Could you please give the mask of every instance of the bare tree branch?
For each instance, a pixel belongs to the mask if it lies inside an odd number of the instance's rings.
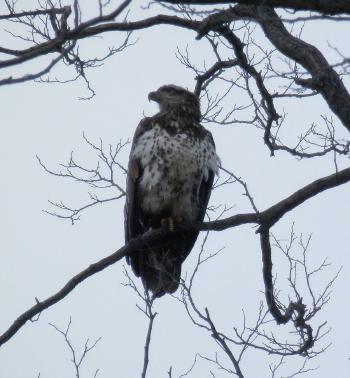
[[[162,230],[158,230],[139,238],[131,240],[128,244],[109,256],[106,257],[96,263],[92,264],[84,270],[79,273],[67,282],[62,289],[50,297],[43,301],[38,302],[32,307],[17,318],[7,331],[4,332],[0,337],[0,346],[10,339],[25,323],[46,309],[58,302],[65,297],[79,284],[91,276],[103,270],[121,259],[132,251],[143,245],[151,242],[163,232]]]
[[[149,356],[150,346],[153,328],[154,320],[158,313],[153,311],[153,307],[156,297],[151,297],[149,292],[146,290],[142,293],[137,287],[134,281],[130,276],[128,272],[124,266],[124,274],[127,279],[127,283],[123,285],[131,288],[137,295],[141,300],[144,306],[142,307],[136,303],[136,307],[148,318],[148,324],[147,331],[144,348],[144,357],[142,367],[141,378],[145,378],[147,374],[149,361]]]
[[[263,275],[265,287],[265,295],[268,307],[273,316],[278,324],[285,324],[290,321],[295,313],[297,313],[296,317],[293,320],[295,327],[305,333],[305,340],[297,354],[303,354],[314,345],[313,331],[310,325],[306,321],[305,315],[306,311],[306,307],[302,302],[301,298],[296,302],[290,302],[286,310],[283,315],[275,297],[273,281],[271,248],[269,230],[267,229],[260,229],[261,246],[263,263]]]
[[[2,15],[0,15],[0,20],[9,20],[15,18],[29,17],[27,16],[33,17],[41,15],[50,15],[63,14],[67,12],[68,7],[56,8],[52,7],[54,8],[43,9],[39,9],[27,11],[19,12],[12,12],[8,14]]]
[[[90,202],[84,205],[78,207],[74,207],[64,204],[62,201],[58,202],[50,200],[48,201],[54,208],[54,210],[44,210],[45,213],[63,219],[69,219],[73,225],[79,220],[82,212],[86,209],[112,201],[117,200],[125,196],[125,192],[122,185],[118,184],[117,173],[126,174],[126,169],[117,160],[118,154],[129,142],[120,142],[114,147],[109,144],[107,148],[101,139],[98,144],[93,142],[83,135],[84,140],[97,156],[98,162],[94,168],[88,168],[77,161],[72,150],[68,163],[60,164],[61,169],[57,171],[48,168],[37,155],[37,159],[42,168],[49,174],[61,178],[73,180],[85,184],[94,191],[89,193]],[[106,198],[106,194],[102,197],[100,194],[101,189],[112,189],[113,193]]]
[[[302,203],[325,190],[341,185],[350,181],[350,167],[335,174],[319,179],[299,190],[290,196],[260,213],[239,214],[225,219],[191,225],[185,225],[184,229],[213,230],[218,231],[248,223],[254,223],[261,226],[260,231],[262,234],[263,242],[267,243],[266,231],[274,224],[285,214],[293,209]],[[126,245],[114,253],[91,265],[68,281],[64,287],[55,294],[43,301],[37,301],[35,305],[18,317],[10,327],[0,337],[0,346],[6,342],[28,321],[68,295],[75,287],[86,279],[118,261],[125,256],[140,248],[143,245],[149,245],[163,234],[164,230],[160,229],[158,230],[153,230],[141,237],[133,239]]]
[[[334,154],[335,173],[312,182],[263,211],[258,209],[246,183],[228,170],[223,169],[230,177],[216,183],[217,187],[236,181],[241,184],[252,208],[252,212],[206,222],[180,225],[176,233],[191,229],[206,231],[197,262],[187,288],[183,283],[183,302],[187,312],[194,324],[209,332],[229,360],[229,368],[218,358],[196,354],[193,364],[182,376],[190,375],[198,361],[206,361],[229,374],[243,377],[240,364],[246,348],[253,348],[282,358],[275,364],[270,364],[271,377],[276,377],[285,357],[298,354],[306,357],[302,366],[291,377],[313,370],[305,366],[307,358],[320,354],[313,348],[314,344],[329,332],[324,322],[316,328],[310,321],[329,300],[331,287],[339,272],[325,286],[319,294],[315,294],[311,283],[313,275],[323,270],[329,263],[325,260],[313,270],[308,269],[306,254],[310,239],[299,241],[303,252],[302,258],[295,258],[290,253],[295,237],[293,231],[286,248],[271,233],[271,228],[286,214],[325,190],[335,188],[350,181],[350,168],[338,170],[338,157],[349,155],[350,141],[335,136],[335,126],[329,115],[321,115],[325,124],[325,129],[312,120],[292,142],[280,132],[288,111],[281,112],[280,101],[300,99],[321,94],[330,109],[350,132],[350,96],[342,80],[350,71],[350,58],[334,47],[333,51],[338,54],[337,62],[331,65],[316,47],[303,41],[299,32],[295,33],[296,22],[320,19],[349,21],[350,17],[338,16],[350,13],[349,1],[342,0],[289,0],[195,0],[152,2],[149,6],[163,6],[167,13],[129,22],[127,9],[132,0],[125,0],[115,7],[106,7],[111,1],[98,0],[98,16],[84,21],[78,0],[73,1],[71,6],[54,5],[51,1],[39,3],[40,10],[15,11],[16,1],[5,0],[9,12],[0,16],[0,21],[6,24],[25,27],[29,34],[23,36],[13,29],[8,31],[11,38],[17,38],[23,47],[0,46],[0,54],[5,57],[0,63],[0,69],[14,67],[47,55],[45,66],[36,72],[17,77],[11,74],[0,80],[0,85],[12,84],[38,79],[42,82],[68,82],[82,77],[89,91],[90,99],[95,93],[86,74],[88,68],[97,67],[111,56],[132,44],[129,40],[131,32],[164,25],[179,27],[196,33],[198,39],[205,37],[211,47],[214,59],[201,65],[191,63],[188,52],[182,53],[178,50],[178,59],[191,71],[196,82],[194,91],[206,104],[203,121],[226,125],[237,123],[252,124],[263,132],[263,139],[272,154],[279,150],[301,159]],[[200,265],[215,256],[217,252],[204,257],[203,248],[210,230],[220,231],[249,223],[255,225],[260,236],[266,302],[268,311],[260,307],[257,321],[253,327],[247,327],[245,318],[241,333],[234,327],[235,335],[231,337],[219,331],[207,308],[200,310],[191,296],[191,289]],[[58,211],[46,211],[60,218],[70,219],[73,224],[87,208],[123,197],[126,193],[114,178],[115,169],[125,175],[126,169],[115,160],[119,149],[106,151],[101,143],[94,143],[83,137],[97,154],[99,163],[91,169],[77,162],[72,154],[68,164],[61,164],[61,171],[49,170],[38,157],[40,164],[49,174],[81,182],[97,190],[111,188],[117,191],[116,195],[100,198],[99,192],[89,193],[90,202],[81,206],[72,207],[60,202],[49,201]],[[19,316],[0,338],[0,346],[12,338],[27,321],[36,321],[42,312],[65,297],[81,282],[160,237],[166,230],[157,229],[133,240],[113,254],[91,265],[68,281],[58,292],[41,302],[36,299],[36,304]],[[108,32],[127,33],[120,47],[112,47],[99,58],[85,59],[80,55],[78,41]],[[272,268],[272,247],[276,247],[283,252],[289,265],[288,281],[292,294],[285,305],[279,297]],[[150,345],[154,319],[157,315],[152,308],[154,299],[131,285],[144,302],[144,307],[137,306],[148,318],[141,377],[145,378],[148,371]],[[265,325],[276,323],[294,327],[292,333],[299,339],[295,342],[284,341],[265,331]],[[71,352],[77,378],[82,361],[98,340],[90,347],[87,342],[79,359],[68,337],[70,322],[65,332],[52,325],[63,336]],[[46,76],[61,61],[74,68],[76,72],[73,79],[63,80]],[[266,48],[254,40],[254,29],[258,24],[273,47]],[[306,294],[311,301],[306,301],[297,285],[297,272],[301,271],[305,280]],[[225,4],[219,9],[206,9],[193,7],[188,4],[199,5]],[[216,95],[212,93],[213,82],[225,84]],[[243,92],[247,100],[236,99],[234,90]],[[317,12],[307,16],[295,17],[298,11]],[[284,8],[283,18],[277,15],[275,8]],[[231,103],[227,112],[222,105],[226,100]],[[278,78],[282,85],[271,85]],[[173,374],[171,366],[167,375],[171,378]],[[283,64],[275,64],[276,56]],[[226,205],[220,215],[226,215]],[[284,22],[291,27],[289,31]]]
[[[350,14],[350,5],[347,0],[307,0],[309,1],[301,0],[264,0],[263,2],[260,0],[161,0],[164,2],[174,4],[194,4],[204,5],[227,4],[232,4],[253,5],[258,6],[262,4],[266,6],[291,9],[297,11],[312,11],[324,14],[336,15],[337,14]]]
[[[217,62],[210,68],[204,73],[196,77],[196,82],[197,80],[196,86],[194,92],[198,97],[205,86],[210,81],[219,73],[224,69],[230,68],[235,66],[239,63],[238,62],[235,58],[234,60],[223,61],[219,61]]]
[[[201,230],[209,230],[220,231],[225,229],[243,224],[252,223],[263,225],[268,228],[273,226],[278,220],[288,212],[292,210],[307,200],[326,190],[333,188],[346,183],[350,181],[350,167],[336,173],[319,179],[307,185],[281,201],[267,209],[257,214],[255,213],[239,214],[220,220],[203,223],[199,228]]]
[[[246,18],[254,20],[260,24],[266,36],[275,47],[286,56],[303,66],[311,76],[311,79],[296,79],[296,83],[303,86],[317,91],[323,96],[329,107],[339,118],[345,127],[350,131],[350,96],[339,76],[316,47],[305,42],[289,33],[276,13],[273,9],[265,6],[250,6],[240,5],[230,9],[215,13],[205,19],[200,27],[201,29],[197,38],[201,38],[211,30],[217,31],[223,35],[233,47],[237,49],[239,45],[233,33],[227,27],[221,26],[225,23],[233,21],[242,18]],[[257,79],[257,84],[263,97],[267,102],[270,109],[269,114],[273,121],[276,120],[274,109],[271,105],[272,98],[264,88],[258,73],[254,73],[251,67],[245,66],[248,73]],[[268,122],[265,132],[264,141],[269,145],[270,126]],[[273,151],[272,146],[268,147]]]
[[[280,51],[303,66],[311,75],[312,79],[299,79],[296,83],[320,92],[326,101],[329,107],[340,119],[345,127],[350,131],[350,95],[336,72],[329,64],[320,51],[315,47],[293,36],[288,32],[279,19],[275,11],[267,7],[259,7],[251,11],[257,11],[258,15],[257,20],[262,27],[267,37],[275,46]]]
[[[74,29],[65,31],[63,34],[58,37],[26,49],[20,50],[11,50],[11,54],[16,56],[16,58],[0,61],[0,68],[3,68],[21,64],[29,60],[51,53],[58,51],[63,47],[66,42],[79,40],[107,32],[116,31],[121,31],[125,32],[149,28],[158,25],[166,24],[183,27],[189,29],[196,30],[201,23],[197,21],[189,21],[176,16],[159,15],[146,19],[133,22],[109,23],[96,26],[90,26],[97,24],[96,19],[92,22],[87,22]]]
[[[152,332],[153,327],[153,323],[157,313],[153,313],[152,308],[153,301],[154,300],[150,299],[147,303],[147,312],[149,320],[149,323],[146,338],[144,349],[144,358],[143,369],[141,375],[142,378],[146,377],[149,360],[149,351]]]
[[[101,339],[101,337],[97,338],[90,346],[88,338],[85,342],[83,351],[81,352],[80,359],[77,355],[77,352],[69,338],[69,334],[70,328],[72,324],[72,319],[70,318],[67,326],[64,331],[59,328],[55,325],[51,323],[48,324],[54,328],[57,332],[63,336],[66,344],[71,353],[72,357],[71,362],[73,363],[75,370],[75,374],[76,378],[81,378],[81,371],[80,369],[89,352],[95,348],[98,343]],[[95,371],[94,377],[96,377],[98,373],[99,369]]]

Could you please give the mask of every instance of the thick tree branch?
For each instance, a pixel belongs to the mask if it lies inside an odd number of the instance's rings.
[[[175,26],[182,27],[186,29],[197,31],[200,26],[202,22],[198,21],[185,19],[177,16],[165,15],[158,15],[149,18],[137,21],[132,22],[114,23],[110,23],[93,27],[88,28],[83,30],[73,30],[67,34],[68,39],[80,39],[95,35],[106,32],[115,31],[133,31],[152,27],[162,25],[170,25]]]
[[[253,77],[261,95],[263,100],[262,105],[266,111],[267,115],[267,118],[265,126],[264,139],[265,144],[269,147],[272,156],[274,153],[273,147],[270,139],[270,132],[273,122],[277,122],[280,117],[277,112],[274,105],[272,96],[267,89],[264,83],[264,80],[260,72],[257,71],[253,65],[249,64],[247,57],[244,51],[244,45],[236,35],[231,31],[229,27],[221,25],[214,29],[221,34],[233,48],[239,64],[242,69],[252,77]]]
[[[197,96],[200,96],[201,91],[206,87],[208,83],[224,70],[238,65],[238,63],[237,59],[232,59],[234,60],[218,61],[211,67],[206,71],[203,74],[197,75],[196,80],[197,81],[194,92]]]
[[[266,36],[279,51],[304,67],[309,72],[312,77],[310,80],[300,80],[296,83],[309,88],[318,91],[323,97],[332,111],[337,115],[345,127],[350,131],[350,96],[342,81],[337,73],[329,64],[323,55],[316,47],[305,42],[289,33],[273,9],[265,6],[261,6],[256,8],[251,8],[252,15],[257,13],[257,20],[261,26]]]
[[[322,178],[318,179],[295,192],[291,195],[265,210],[257,214],[255,213],[239,214],[223,219],[204,223],[200,225],[196,225],[194,229],[220,231],[243,224],[254,223],[270,228],[281,218],[288,212],[299,206],[300,204],[324,191],[341,185],[350,181],[350,168],[347,168],[338,172]]]
[[[269,228],[260,228],[260,237],[262,254],[263,268],[263,275],[265,290],[265,297],[270,312],[278,324],[285,324],[292,319],[295,326],[301,333],[301,338],[303,342],[300,348],[296,353],[299,354],[305,354],[314,344],[314,339],[312,327],[307,323],[305,318],[306,312],[306,307],[303,303],[301,298],[296,302],[290,302],[283,314],[281,307],[277,303],[274,291],[272,268],[272,255],[269,231]]]
[[[288,212],[297,207],[304,202],[309,199],[324,191],[341,185],[350,181],[350,167],[345,169],[331,175],[318,179],[302,188],[283,200],[272,206],[260,214],[261,220],[261,224],[271,227],[274,224],[283,216]]]
[[[39,314],[44,310],[50,307],[64,298],[79,284],[91,276],[103,270],[121,259],[135,250],[146,244],[152,243],[152,241],[158,238],[165,231],[159,230],[155,230],[141,237],[133,239],[127,244],[114,253],[91,265],[76,275],[65,284],[61,290],[43,301],[39,301],[32,307],[19,316],[14,322],[0,337],[0,346],[6,342],[17,333],[17,332],[24,324],[35,316]]]
[[[212,30],[220,32],[222,34],[227,27],[221,25],[240,19],[250,19],[259,23],[270,42],[283,54],[299,64],[311,75],[311,79],[296,79],[296,83],[302,86],[313,90],[321,94],[327,103],[329,107],[339,118],[345,127],[350,131],[350,95],[336,71],[331,66],[319,50],[314,46],[305,42],[299,38],[293,36],[285,27],[273,8],[262,6],[251,6],[240,5],[211,15],[204,20],[200,26],[200,30],[197,38],[199,39]],[[264,139],[271,149],[270,143],[268,138],[269,130],[266,128]],[[267,98],[259,88],[265,100]]]
[[[178,4],[208,5],[221,4],[232,4],[253,5],[257,6],[262,5],[278,8],[285,8],[297,11],[312,11],[330,15],[345,14],[350,14],[350,4],[348,0],[161,0],[165,3]]]
[[[219,231],[230,228],[249,223],[254,223],[261,226],[260,232],[265,232],[285,214],[302,203],[325,190],[341,185],[350,181],[350,167],[339,172],[315,181],[294,193],[290,196],[260,213],[239,214],[225,219],[209,222],[185,225],[185,229],[210,230]],[[157,229],[145,234],[141,237],[133,239],[126,245],[114,253],[91,265],[68,281],[62,289],[42,302],[38,301],[34,306],[20,315],[8,329],[0,337],[0,346],[9,340],[28,321],[64,298],[79,284],[91,276],[103,270],[118,261],[125,256],[132,253],[144,245],[148,245],[159,238],[165,231],[161,229]]]
[[[11,19],[16,18],[16,19],[26,17],[34,17],[42,15],[47,15],[62,14],[66,13],[70,13],[70,7],[66,6],[65,7],[59,8],[54,8],[54,7],[47,9],[40,9],[27,11],[19,12],[13,12],[8,14],[2,15],[0,15],[0,20],[7,20]]]
[[[71,30],[66,31],[55,38],[50,40],[23,50],[11,50],[11,54],[17,57],[8,60],[0,61],[0,68],[3,68],[20,64],[30,60],[50,53],[54,53],[59,51],[65,43],[82,39],[104,33],[104,32],[119,31],[128,32],[147,28],[159,25],[170,25],[177,26],[197,31],[201,23],[200,21],[187,20],[176,16],[159,15],[142,20],[133,22],[116,22],[104,24],[96,26],[86,27],[82,27],[83,24]],[[85,25],[89,25],[88,21]]]

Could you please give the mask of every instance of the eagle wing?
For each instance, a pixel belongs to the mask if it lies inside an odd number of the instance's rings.
[[[209,201],[214,180],[215,174],[213,170],[208,168],[208,173],[207,177],[204,176],[200,185],[198,196],[198,207],[199,205],[198,212],[197,221],[201,223],[204,219]],[[184,247],[184,251],[182,261],[186,259],[193,247],[198,237],[199,231],[191,231],[187,232],[186,239],[186,244]],[[214,149],[215,149],[215,145],[214,141],[210,132],[206,131],[208,137]]]
[[[124,209],[124,221],[125,239],[126,243],[131,239],[137,236],[141,235],[147,231],[143,226],[142,220],[144,217],[138,195],[138,183],[142,175],[142,168],[139,160],[134,158],[130,158],[128,166],[126,189],[126,201]],[[131,151],[132,152],[139,137],[141,135],[151,127],[151,120],[148,118],[144,118],[139,124],[135,132],[132,144]],[[141,275],[142,268],[140,259],[130,256],[126,256],[127,264],[131,264],[134,271],[137,276]]]

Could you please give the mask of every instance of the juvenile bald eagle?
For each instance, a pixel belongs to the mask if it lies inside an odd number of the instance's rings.
[[[182,222],[203,221],[211,192],[214,176],[218,170],[219,160],[215,151],[215,146],[211,133],[200,124],[200,110],[198,96],[176,85],[164,85],[147,97],[158,103],[161,110],[155,116],[142,119],[136,130],[131,149],[128,167],[125,212],[125,237],[127,242],[132,238],[143,234],[149,230],[163,226],[168,228],[170,232],[152,244],[146,246],[127,257],[127,262],[131,265],[136,276],[141,277],[145,288],[152,291],[155,297],[174,292],[178,289],[181,272],[181,265],[193,247],[198,235],[198,231],[176,232],[176,225]]]

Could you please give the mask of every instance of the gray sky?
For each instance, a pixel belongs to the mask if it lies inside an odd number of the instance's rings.
[[[209,52],[203,41],[194,42],[195,34],[168,27],[160,27],[146,32],[135,33],[134,40],[141,37],[137,44],[106,61],[104,67],[89,71],[89,79],[97,94],[91,101],[78,101],[78,97],[87,95],[83,82],[63,85],[30,83],[3,87],[0,93],[2,133],[0,155],[2,163],[2,193],[0,197],[1,225],[0,241],[1,253],[0,275],[1,331],[6,330],[16,317],[35,303],[35,297],[41,300],[53,294],[78,272],[121,247],[123,243],[123,211],[124,199],[87,210],[75,225],[43,213],[41,209],[48,209],[47,199],[59,200],[77,207],[88,202],[88,188],[81,184],[47,175],[35,159],[36,154],[52,169],[58,169],[58,164],[67,162],[73,149],[77,160],[92,168],[96,163],[96,157],[83,140],[82,133],[95,143],[101,138],[107,145],[131,139],[135,128],[143,115],[153,115],[158,109],[147,100],[147,94],[167,82],[194,89],[193,75],[174,58],[177,46],[184,50],[187,44],[193,47],[193,59],[200,64]],[[65,340],[47,323],[53,323],[63,330],[72,317],[70,338],[79,352],[87,339],[103,338],[88,356],[81,377],[92,377],[96,369],[100,369],[98,377],[138,377],[141,371],[147,319],[134,305],[140,302],[133,291],[123,286],[123,261],[85,281],[64,300],[42,313],[39,321],[26,324],[0,351],[0,378],[38,377],[45,378],[75,377]],[[326,320],[333,331],[320,342],[319,347],[332,343],[328,350],[310,363],[310,367],[320,366],[318,371],[308,375],[320,378],[332,376],[345,377],[349,375],[349,341],[348,320],[350,316],[348,293],[350,271],[348,217],[350,209],[348,185],[324,193],[286,216],[272,231],[280,238],[288,238],[291,226],[295,221],[295,233],[313,234],[310,250],[310,267],[326,258],[333,264],[314,281],[320,291],[342,265],[343,270],[334,287],[331,301],[311,324],[316,327]],[[250,225],[210,235],[206,248],[211,253],[225,246],[222,253],[203,267],[197,278],[194,294],[200,308],[208,307],[218,329],[230,333],[233,327],[241,327],[243,308],[249,324],[254,324],[263,289],[259,241]],[[334,172],[332,157],[300,162],[285,154],[271,158],[258,130],[248,126],[222,126],[208,125],[213,134],[223,165],[245,179],[260,209],[264,209],[315,179]],[[191,366],[196,352],[213,358],[219,349],[208,333],[192,325],[182,305],[167,295],[156,303],[157,316],[151,346],[149,377],[166,377],[170,365],[176,377]],[[280,105],[288,114],[287,132],[320,120],[320,114],[327,109],[320,98]],[[316,43],[335,61],[335,53],[326,48],[326,42],[342,44],[344,25],[319,26],[315,23],[305,28],[304,39]],[[225,203],[233,207],[229,214],[251,211],[239,185],[230,185],[214,192],[211,204]],[[242,368],[247,377],[270,377],[266,354],[251,350],[242,362]],[[121,36],[114,34],[85,41],[86,50],[93,56]],[[274,270],[278,277],[282,298],[286,298],[285,266],[276,249],[274,253]],[[286,362],[279,375],[294,372],[303,361],[295,356]],[[200,362],[193,373],[193,377],[209,377],[210,363]],[[201,237],[184,266],[184,271],[192,271],[199,248]],[[63,78],[69,75],[67,68],[60,66],[53,74]],[[128,147],[120,155],[121,164],[127,165]],[[30,68],[39,68],[41,61],[30,63]],[[340,168],[349,163],[347,159],[339,163]],[[342,134],[342,127],[336,119],[335,123]],[[226,377],[222,372],[216,372],[216,377]],[[124,185],[125,176],[120,176],[120,182]],[[135,18],[143,12],[135,11]]]

